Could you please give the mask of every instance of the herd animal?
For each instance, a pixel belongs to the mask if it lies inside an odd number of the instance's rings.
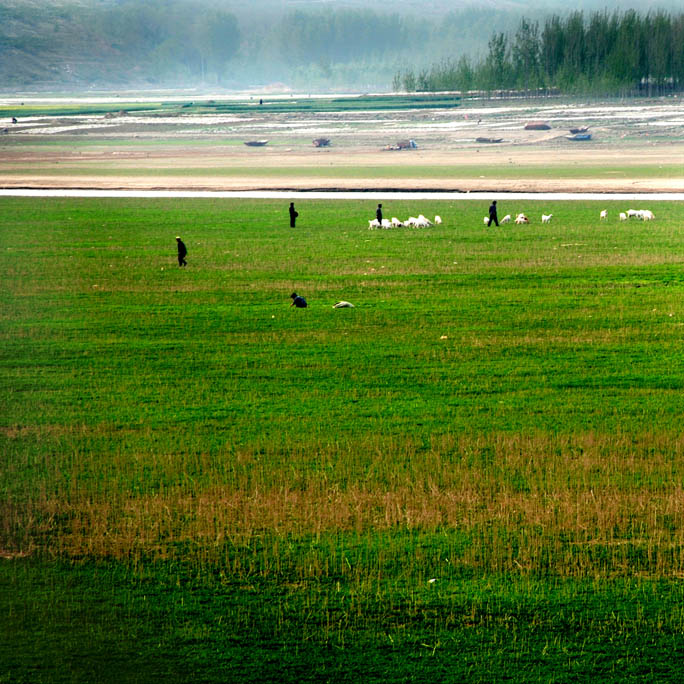
[[[656,219],[654,213],[649,209],[639,210],[630,209],[625,212],[619,212],[618,217],[620,221],[626,221],[633,218],[639,220],[647,221]],[[607,210],[603,209],[600,213],[600,219],[602,220],[607,218]]]
[[[381,228],[385,229],[405,227],[416,228],[423,228],[442,224],[442,218],[438,215],[434,216],[434,221],[430,221],[422,213],[418,217],[410,216],[407,220],[403,221],[393,216],[391,220],[383,219],[379,223],[377,219],[369,220],[369,229]],[[645,209],[636,210],[630,209],[618,214],[619,221],[627,221],[631,219],[646,221],[655,220],[655,215],[651,210]],[[530,218],[525,213],[517,213],[514,220],[511,214],[507,214],[500,220],[500,224],[507,224],[513,221],[516,225],[530,224]],[[554,214],[541,213],[541,224],[549,224]],[[599,215],[599,221],[608,221],[608,209],[602,209]],[[484,226],[489,226],[490,216],[483,216],[483,222]]]
[[[403,227],[418,228],[424,228],[436,225],[442,224],[442,220],[439,215],[435,216],[434,222],[426,218],[422,213],[418,217],[410,216],[406,221],[402,221],[396,217],[392,217],[392,220],[384,219],[380,222],[377,219],[369,220],[369,229],[379,229],[377,228],[387,229]]]

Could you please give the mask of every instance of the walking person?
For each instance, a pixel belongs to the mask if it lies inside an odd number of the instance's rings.
[[[188,266],[185,258],[187,254],[187,250],[186,246],[179,235],[176,238],[177,243],[178,257],[178,261],[179,267]]]
[[[290,223],[290,227],[293,228],[295,227],[296,219],[299,215],[294,206],[294,202],[291,202],[289,208]]]
[[[381,224],[382,224],[383,213],[382,212],[382,204],[379,203],[377,208],[376,211],[376,219],[380,225]]]
[[[499,224],[497,213],[497,203],[495,199],[489,207],[489,220],[487,224],[489,228],[493,221],[498,228]]]

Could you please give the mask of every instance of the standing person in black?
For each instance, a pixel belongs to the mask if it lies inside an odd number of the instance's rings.
[[[498,228],[499,225],[497,213],[497,203],[495,199],[489,207],[489,215],[488,228],[494,222]]]
[[[188,266],[185,258],[187,254],[187,249],[185,245],[180,236],[177,236],[176,239],[177,243],[178,255],[178,261],[179,267]]]
[[[289,207],[290,223],[290,227],[294,228],[295,226],[296,219],[299,215],[294,206],[294,202],[291,202]]]
[[[381,225],[383,216],[382,213],[382,204],[378,204],[378,206],[376,210],[376,217],[377,220]]]

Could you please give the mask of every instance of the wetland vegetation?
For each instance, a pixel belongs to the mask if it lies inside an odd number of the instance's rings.
[[[499,214],[526,211],[532,225],[484,229],[478,204],[447,200],[385,204],[386,215],[441,215],[445,223],[422,230],[368,231],[375,202],[299,200],[297,229],[288,228],[287,202],[244,200],[1,199],[3,288],[0,437],[0,585],[0,682],[174,681],[476,681],[679,680],[684,632],[681,579],[684,574],[684,439],[681,434],[684,210],[677,202],[651,202],[655,222],[618,222],[624,203],[508,201],[501,197]],[[176,266],[174,235],[182,235],[189,249],[187,270]],[[293,289],[305,295],[310,306],[302,311],[288,306]],[[350,300],[356,308],[333,310],[337,299]],[[551,224],[539,223],[541,212],[554,212]]]

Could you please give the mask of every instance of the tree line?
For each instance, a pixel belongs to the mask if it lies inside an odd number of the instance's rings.
[[[549,91],[571,94],[611,95],[658,95],[680,91],[684,86],[684,14],[671,14],[663,10],[640,13],[635,10],[609,12],[604,10],[585,15],[579,10],[563,16],[553,15],[540,22],[522,17],[515,31],[493,33],[489,39],[486,57],[476,61],[465,55],[455,59],[446,59],[419,70],[396,71],[393,81],[394,91],[521,91],[528,94]]]

